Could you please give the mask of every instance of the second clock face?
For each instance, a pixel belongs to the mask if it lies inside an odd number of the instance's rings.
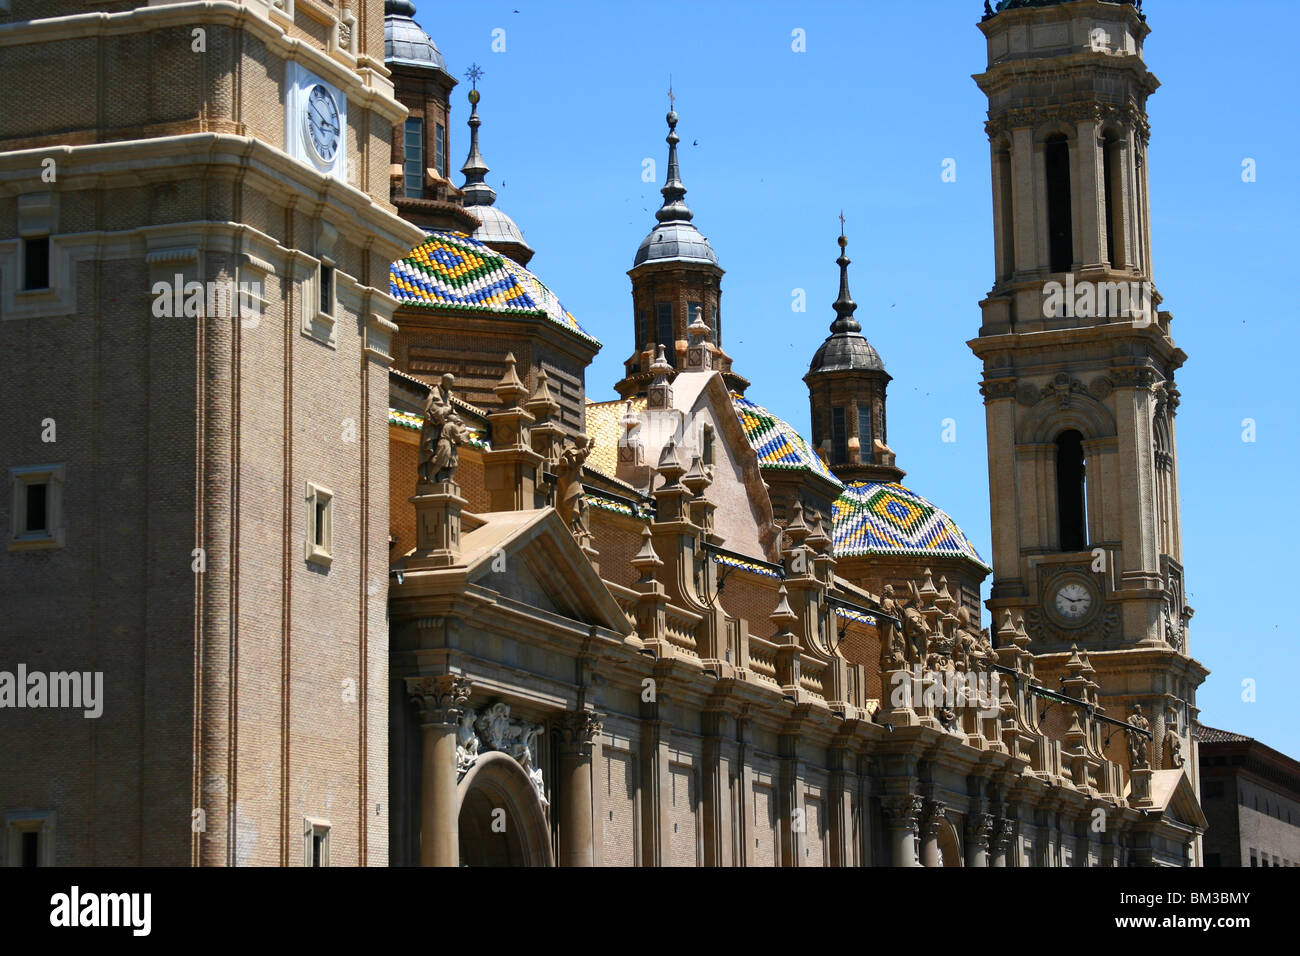
[[[332,95],[321,84],[316,84],[308,91],[304,116],[305,132],[314,152],[326,163],[332,162],[338,150],[340,139],[340,117],[338,107]]]
[[[1073,623],[1082,621],[1093,608],[1094,596],[1090,588],[1076,580],[1062,584],[1056,591],[1052,598],[1053,609],[1062,620]]]

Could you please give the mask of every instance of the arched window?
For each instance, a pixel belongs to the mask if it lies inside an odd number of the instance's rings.
[[[1085,465],[1081,433],[1071,428],[1056,438],[1056,463],[1057,497],[1060,548],[1063,552],[1085,550],[1087,543],[1086,496]]]
[[[1046,139],[1044,151],[1047,199],[1050,271],[1054,273],[1070,272],[1073,264],[1070,163],[1069,143],[1063,135],[1057,134]]]

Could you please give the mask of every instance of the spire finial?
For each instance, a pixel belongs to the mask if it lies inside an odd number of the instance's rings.
[[[670,100],[670,110],[666,116],[669,132],[666,141],[669,146],[668,167],[665,185],[660,189],[665,201],[656,214],[658,222],[683,221],[690,221],[694,215],[683,200],[687,191],[681,181],[677,149],[677,145],[680,140],[675,131],[678,120],[674,107],[675,99],[670,80],[669,96]]]
[[[467,206],[491,206],[496,200],[496,191],[485,182],[485,177],[490,168],[486,166],[479,149],[478,132],[481,122],[477,109],[481,95],[477,89],[477,81],[485,72],[475,63],[464,74],[471,81],[472,87],[468,94],[468,99],[472,106],[472,112],[467,122],[471,132],[471,141],[469,153],[461,171],[465,177],[465,181],[461,188],[464,195],[463,203]]]
[[[848,267],[851,261],[846,254],[847,239],[844,230],[845,218],[841,210],[840,217],[841,233],[838,239],[840,254],[836,261],[840,269],[840,282],[839,295],[833,306],[837,317],[830,327],[831,333],[860,333],[861,326],[854,316],[856,305],[849,292],[848,277]]]

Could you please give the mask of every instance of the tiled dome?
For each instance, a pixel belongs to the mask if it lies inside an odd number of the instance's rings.
[[[849,483],[834,504],[834,544],[837,557],[888,555],[942,557],[962,557],[988,569],[971,541],[949,515],[918,494],[895,482],[855,481]]]
[[[832,482],[839,484],[820,457],[808,445],[793,426],[778,418],[760,405],[734,392],[731,396],[735,410],[750,443],[757,455],[761,467],[811,471]]]
[[[462,232],[429,231],[428,236],[404,258],[390,265],[390,294],[406,305],[445,309],[459,309],[517,315],[543,316],[589,342],[600,343],[582,328],[549,288],[531,272],[513,260],[496,252],[480,241]]]

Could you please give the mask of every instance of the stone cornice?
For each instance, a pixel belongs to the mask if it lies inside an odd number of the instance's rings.
[[[58,161],[59,181],[45,187],[62,193],[131,187],[182,180],[226,178],[239,181],[283,203],[312,207],[312,211],[354,235],[359,226],[375,238],[376,251],[393,260],[406,252],[424,236],[423,232],[387,210],[359,188],[322,175],[261,140],[217,133],[199,133],[171,138],[107,143],[73,147],[61,146],[0,153],[0,198],[31,192],[39,184],[38,175],[42,159],[54,156]]]
[[[96,12],[0,25],[0,48],[150,32],[172,27],[190,30],[197,24],[227,26],[248,31],[264,42],[272,53],[287,61],[300,63],[346,92],[350,100],[396,124],[403,120],[409,111],[393,97],[393,87],[386,70],[361,69],[374,63],[369,57],[359,58],[355,69],[350,57],[342,53],[333,56],[287,34],[283,26],[271,18],[269,7],[223,0],[195,0],[191,2],[142,7],[121,13]],[[374,83],[365,82],[373,76]]]

